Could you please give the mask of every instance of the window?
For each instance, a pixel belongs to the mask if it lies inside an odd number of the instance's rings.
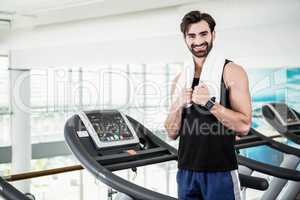
[[[169,96],[170,84],[176,73],[181,66],[180,64],[171,64],[128,64],[120,65],[102,66],[91,68],[63,68],[31,69],[31,101],[32,111],[31,130],[33,138],[33,143],[57,140],[63,140],[63,135],[64,123],[71,115],[80,110],[105,109],[118,109],[128,114],[137,119],[142,123],[145,123],[147,127],[162,130],[162,125],[167,113],[167,109],[169,104]]]
[[[9,79],[8,64],[9,66],[8,60],[8,56],[6,55],[0,55],[0,91],[1,95],[0,102],[0,134],[1,132],[0,139],[0,146],[6,146],[10,145],[11,141],[10,140],[9,130],[10,124],[10,120],[9,99]]]
[[[80,109],[79,93],[75,90],[79,83],[79,77],[80,73],[78,69],[74,71],[70,69],[58,68],[50,68],[46,69],[31,69],[31,128],[32,142],[35,143],[51,141],[63,140],[63,130],[66,119],[72,114]]]

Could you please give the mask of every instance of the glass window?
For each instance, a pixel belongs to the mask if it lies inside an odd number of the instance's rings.
[[[36,112],[31,114],[31,127],[32,143],[39,143],[51,141],[60,141],[64,140],[63,133],[65,121],[71,116],[67,113],[61,112]]]
[[[1,135],[0,140],[0,146],[9,146],[11,143],[11,138],[9,133],[10,131],[10,115],[8,114],[1,114],[0,117],[0,131]]]
[[[113,70],[113,72],[111,75],[111,96],[112,100],[111,102],[114,108],[115,107],[126,107],[127,105],[128,94],[130,86],[130,78],[127,74],[126,72],[119,70]]]
[[[52,86],[50,83],[48,86],[48,70],[36,69],[35,70],[31,70],[31,89],[30,87],[31,93],[31,103],[32,109],[36,110],[47,110],[48,106],[49,101],[48,103],[48,97],[49,93],[48,88],[49,90]]]
[[[11,174],[11,169],[10,171],[11,167],[11,163],[7,163],[3,164],[0,164],[0,176],[3,176],[1,177],[6,176],[12,175]]]
[[[68,92],[69,96],[69,102],[68,104],[70,109],[68,110],[73,111],[78,111],[81,109],[82,109],[83,104],[81,86],[82,83],[81,83],[84,76],[84,74],[81,69],[73,69],[69,71],[69,77],[70,75],[69,81],[70,85],[69,86]]]
[[[142,84],[142,86],[145,90],[146,104],[146,106],[158,106],[165,105],[165,103],[164,101],[167,95],[167,89],[168,85],[167,84],[167,80],[166,75],[154,74],[147,74],[146,76],[146,80],[144,84]]]
[[[10,120],[9,99],[9,74],[8,67],[9,63],[8,56],[4,55],[0,55],[0,91],[1,95],[0,102],[0,130],[1,134],[0,139],[0,145],[3,146],[7,146],[11,144],[10,136],[9,134],[10,128],[9,130],[10,124]]]
[[[100,71],[94,70],[96,71],[90,71],[92,70],[87,71],[83,70],[82,75],[82,103],[84,108],[88,108],[95,109],[99,106],[100,90]]]
[[[0,56],[0,90],[1,94],[0,103],[0,112],[3,113],[3,112],[6,113],[8,112],[9,100],[9,80],[8,63],[8,57],[6,56]]]
[[[120,109],[155,130],[163,130],[162,125],[167,113],[168,105],[168,99],[170,84],[174,76],[173,72],[177,72],[182,64],[162,64],[146,64],[132,65],[126,64],[122,65],[100,66],[97,68],[59,68],[35,69],[31,69],[31,104],[32,108],[31,123],[32,140],[34,143],[52,141],[63,140],[63,130],[64,124],[68,117],[80,110],[103,109]],[[3,119],[8,124],[7,119]]]
[[[286,68],[282,68],[282,69],[275,71],[274,72],[274,83],[275,85],[282,84],[286,84],[287,80],[287,70]]]
[[[38,143],[52,141],[63,140],[63,130],[65,121],[72,113],[78,109],[78,100],[77,102],[78,95],[72,89],[78,85],[79,76],[78,70],[74,74],[72,70],[60,68],[49,68],[45,69],[31,69],[31,106],[32,110],[31,115],[31,127],[32,143]]]
[[[141,107],[145,106],[145,89],[144,85],[145,81],[145,74],[141,73],[133,73],[135,74],[130,73],[129,76],[131,86],[130,87],[134,89],[129,93],[131,106],[137,107]]]

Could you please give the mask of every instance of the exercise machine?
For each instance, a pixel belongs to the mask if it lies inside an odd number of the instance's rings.
[[[95,110],[93,111],[85,111],[74,115],[66,122],[64,132],[65,139],[70,149],[83,166],[95,176],[99,180],[108,186],[126,195],[126,198],[137,200],[175,200],[176,198],[152,191],[128,181],[114,174],[113,171],[125,169],[130,169],[142,166],[174,160],[178,160],[177,150],[173,147],[166,143],[156,136],[139,122],[127,115],[123,114],[117,110]],[[264,179],[247,175],[239,172],[241,186],[265,191],[268,187],[268,182]],[[250,159],[239,156],[242,164],[253,170],[257,170],[261,167],[270,167],[263,165],[257,165]],[[291,171],[287,171],[282,174],[284,176]],[[300,173],[295,176],[300,180]]]
[[[300,145],[300,116],[298,112],[290,107],[284,103],[269,103],[262,106],[262,114],[265,120],[280,134],[284,137],[288,139],[286,146],[290,144],[294,147],[294,151],[300,153],[299,143]],[[295,199],[295,196],[300,193],[300,182],[291,181],[287,181],[282,179],[274,178],[272,181],[277,185],[281,185],[284,190],[281,195],[277,198],[281,200],[288,199]],[[286,160],[284,164],[289,168],[299,169],[300,160],[298,156],[292,155],[288,155]]]
[[[268,103],[262,107],[262,112],[263,116],[267,122],[281,134],[285,137],[297,144],[300,144],[300,114],[295,110],[291,108],[287,105],[284,103]]]
[[[0,177],[0,197],[2,197],[7,200],[35,200],[34,197],[30,194],[24,194],[21,192],[17,190],[17,189]]]

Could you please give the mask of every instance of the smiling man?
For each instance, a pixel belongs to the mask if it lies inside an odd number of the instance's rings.
[[[238,166],[234,147],[235,137],[238,135],[246,135],[250,128],[251,124],[251,100],[249,92],[248,80],[247,75],[242,67],[229,60],[225,61],[222,67],[221,95],[222,101],[216,102],[205,83],[199,83],[199,79],[206,59],[212,49],[216,35],[215,30],[215,21],[209,14],[198,11],[191,11],[184,16],[181,23],[181,29],[186,44],[192,54],[195,68],[193,83],[191,88],[184,88],[179,96],[172,104],[169,113],[165,122],[165,127],[170,138],[175,139],[179,137],[178,164],[179,169],[177,174],[178,194],[180,200],[227,200],[240,199],[240,190],[237,172]],[[181,72],[174,80],[171,92],[174,94],[177,82],[182,74]],[[188,104],[193,104],[187,108]]]

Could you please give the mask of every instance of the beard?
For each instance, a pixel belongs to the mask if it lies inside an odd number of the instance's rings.
[[[194,45],[193,43],[189,49],[194,56],[200,58],[206,57],[209,53],[211,50],[213,46],[213,42],[211,41],[210,43],[206,42],[205,42],[200,45]],[[196,50],[196,47],[206,47],[202,50]]]

